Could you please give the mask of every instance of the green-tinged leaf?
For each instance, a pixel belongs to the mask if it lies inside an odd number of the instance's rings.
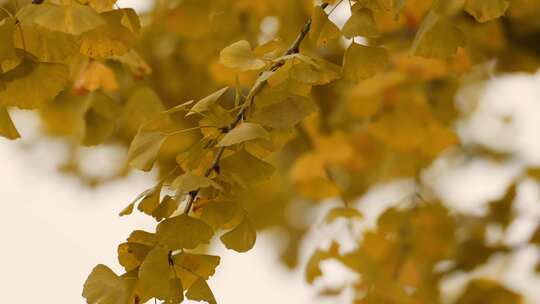
[[[15,52],[13,39],[15,28],[15,20],[12,18],[6,18],[0,21],[0,41],[3,41],[0,45],[0,62],[4,61],[4,60],[12,58],[15,56]],[[2,71],[0,68],[0,72]]]
[[[361,9],[357,11],[354,11],[352,15],[345,24],[342,30],[343,34],[348,38],[353,38],[357,36],[368,37],[368,38],[380,36],[371,11],[367,9]]]
[[[221,160],[220,166],[223,172],[233,173],[240,177],[246,184],[252,183],[267,179],[271,177],[275,170],[275,168],[270,164],[262,160],[243,150],[242,150]]]
[[[129,164],[133,167],[144,171],[148,171],[152,169],[153,165],[157,158],[161,146],[167,137],[164,133],[157,131],[145,131],[141,130],[134,138],[130,146],[128,153],[128,158]]]
[[[4,74],[0,75],[0,83],[3,82],[5,86],[5,90],[0,90],[0,105],[9,106],[15,106],[24,109],[32,109],[41,107],[43,104],[55,98],[66,85],[68,80],[69,74],[67,66],[61,64],[49,63],[37,63],[26,59],[14,69]]]
[[[197,113],[203,113],[209,110],[212,106],[216,104],[216,103],[223,94],[227,91],[229,87],[225,87],[221,89],[200,100],[192,107],[190,111],[187,115],[191,115]]]
[[[316,104],[309,98],[301,96],[293,96],[291,95],[282,101],[277,103],[262,107],[257,107],[250,120],[251,121],[269,127],[277,129],[287,129],[292,127],[299,123],[310,114],[317,110]]]
[[[198,301],[204,301],[210,304],[217,304],[214,296],[211,290],[208,285],[204,279],[200,278],[193,283],[186,293],[186,297],[191,300]]]
[[[0,136],[2,136],[9,139],[15,139],[20,138],[20,135],[13,123],[9,114],[6,108],[7,107],[0,106]]]
[[[466,0],[465,5],[465,11],[470,14],[479,22],[486,22],[500,17],[504,15],[509,6],[508,0]]]
[[[211,179],[203,176],[195,175],[190,172],[186,172],[175,179],[172,184],[172,187],[183,191],[187,193],[202,188],[213,187],[217,189],[222,189],[222,187]]]
[[[169,251],[166,247],[155,246],[148,254],[140,266],[138,274],[139,279],[136,286],[136,290],[142,299],[147,299],[156,298],[162,300],[166,300],[170,298],[170,278],[169,273],[171,268],[169,266]]]
[[[424,19],[421,26],[418,31],[414,40],[410,51],[412,55],[415,55],[430,58],[448,58],[453,56],[457,51],[458,47],[465,45],[465,37],[463,33],[445,17],[438,14],[432,11]]]
[[[105,265],[97,265],[87,279],[84,285],[83,296],[86,300],[88,304],[126,304],[131,303],[133,286],[136,281],[128,277],[119,277]]]
[[[257,58],[253,52],[250,43],[244,40],[241,40],[230,45],[223,49],[220,53],[220,62],[225,66],[231,68],[237,69],[241,71],[256,70],[263,68],[267,64],[262,60]]]
[[[235,203],[227,201],[219,201],[206,204],[201,207],[200,215],[200,219],[207,223],[215,229],[220,229],[233,220],[240,210],[240,209]]]
[[[238,252],[246,252],[250,250],[255,245],[256,239],[256,232],[250,220],[245,216],[242,222],[236,227],[230,231],[221,236],[220,239],[227,248],[234,250]]]
[[[67,5],[58,5],[48,2],[38,5],[28,5],[21,9],[17,14],[17,18],[24,23],[34,23],[50,30],[63,32],[69,34],[78,35],[96,28],[106,23],[99,14],[91,8],[87,6],[74,3]]]
[[[211,255],[199,254],[194,254],[182,252],[172,257],[175,267],[179,267],[192,273],[199,277],[207,280],[210,276],[214,275],[216,267],[220,264],[220,257]]]
[[[157,226],[156,235],[159,243],[167,245],[171,250],[188,249],[194,249],[199,245],[208,243],[213,234],[212,228],[202,221],[189,216],[185,214],[179,216],[164,220]]]
[[[333,22],[329,20],[326,13],[320,6],[316,6],[313,10],[311,31],[309,33],[309,37],[319,46],[323,45],[332,40],[339,38],[341,34],[339,29]]]
[[[364,46],[359,44],[354,43],[346,50],[343,61],[343,70],[344,78],[355,83],[368,78],[375,76],[377,73],[385,68],[388,62],[388,53],[386,49],[379,47]]]
[[[335,221],[335,220],[339,218],[356,219],[360,219],[364,216],[357,209],[345,207],[339,207],[333,209],[329,211],[325,218],[325,222],[327,223],[331,223]]]
[[[260,138],[269,139],[269,133],[263,127],[258,124],[245,122],[240,124],[230,131],[218,142],[217,146],[229,146]]]
[[[161,192],[163,184],[164,183],[160,183],[154,187],[147,190],[142,194],[141,200],[138,206],[138,210],[149,215],[152,215],[154,211],[158,206],[160,202]]]

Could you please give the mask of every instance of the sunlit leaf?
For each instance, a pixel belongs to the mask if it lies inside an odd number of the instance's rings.
[[[370,37],[376,37],[380,35],[377,28],[371,11],[367,9],[361,9],[352,13],[352,15],[345,24],[342,30],[343,34],[348,38],[352,38],[357,36]]]
[[[203,113],[209,110],[220,98],[228,89],[228,87],[225,87],[196,102],[194,106],[193,106],[188,114],[189,115],[197,113]]]
[[[331,21],[329,20],[327,14],[321,7],[317,6],[314,9],[312,17],[312,23],[311,30],[309,34],[310,39],[316,42],[318,46],[325,44],[330,41],[337,38],[341,35],[339,28]]]

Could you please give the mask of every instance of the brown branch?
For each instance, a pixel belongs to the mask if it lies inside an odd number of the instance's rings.
[[[310,17],[303,27],[301,31],[289,49],[283,55],[290,55],[299,53],[301,44],[307,36],[311,28],[312,18]],[[229,125],[222,129],[222,133],[226,134],[236,127],[243,119],[252,101],[247,99],[237,114],[234,121]],[[225,151],[225,147],[220,147],[217,152],[212,163],[205,172],[204,176],[209,177],[214,171],[219,174],[219,163]],[[185,214],[189,213],[201,189],[196,190],[191,192],[190,191],[184,212]],[[265,86],[266,82],[258,82],[251,88],[250,92],[257,92]],[[282,60],[269,67],[268,71],[274,72],[284,65],[284,61]],[[324,2],[320,7],[324,10],[329,4]]]

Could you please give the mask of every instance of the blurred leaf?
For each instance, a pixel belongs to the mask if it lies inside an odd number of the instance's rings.
[[[251,48],[251,45],[245,39],[240,41],[236,42],[225,48],[220,52],[220,62],[227,67],[237,69],[241,71],[258,70],[262,68],[266,65],[264,61],[256,57]]]

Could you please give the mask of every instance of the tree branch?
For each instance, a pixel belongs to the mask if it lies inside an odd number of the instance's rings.
[[[293,43],[283,55],[290,55],[299,53],[301,44],[307,36],[311,28],[312,22],[312,18],[310,17]],[[233,122],[228,126],[222,129],[222,133],[226,134],[236,127],[243,119],[250,105],[251,101],[247,99],[237,114]],[[225,151],[225,147],[220,147],[217,152],[212,163],[205,172],[204,176],[209,177],[214,171],[219,174],[219,163]],[[191,192],[190,191],[184,212],[186,215],[190,212],[195,201],[201,189],[196,190]],[[266,82],[258,82],[251,88],[250,92],[257,92],[265,86]],[[277,62],[268,69],[268,71],[274,72],[284,65],[284,60]],[[324,10],[329,4],[324,2],[320,7]]]

